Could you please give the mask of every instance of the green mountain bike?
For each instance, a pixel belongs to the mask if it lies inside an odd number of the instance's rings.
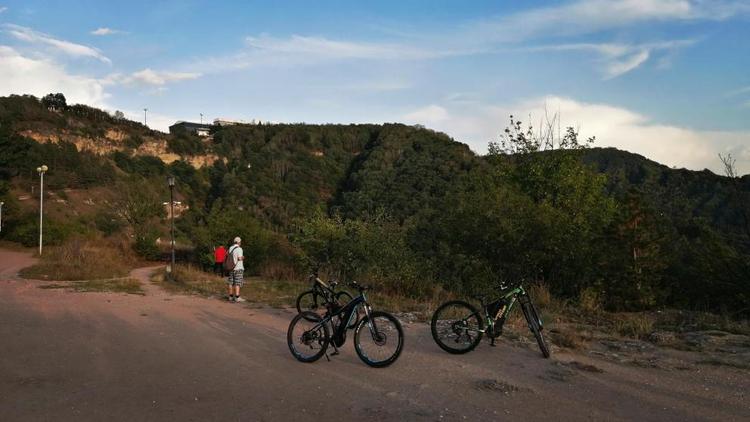
[[[528,294],[520,284],[514,287],[500,286],[500,298],[487,303],[485,296],[475,296],[481,305],[481,311],[471,304],[467,302],[459,300],[450,301],[443,304],[436,310],[432,317],[431,328],[432,335],[438,346],[449,353],[458,354],[464,354],[476,348],[485,333],[489,337],[493,346],[496,338],[502,334],[503,325],[515,304],[519,304],[530,329],[534,336],[544,357],[550,358],[550,349],[543,336],[543,323]]]

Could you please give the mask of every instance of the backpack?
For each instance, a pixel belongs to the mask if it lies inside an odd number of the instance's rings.
[[[222,265],[224,270],[227,271],[234,271],[235,267],[237,266],[237,262],[235,260],[233,253],[237,247],[236,245],[231,248],[228,251],[225,257],[224,261]]]

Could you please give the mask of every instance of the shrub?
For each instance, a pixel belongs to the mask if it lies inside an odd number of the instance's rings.
[[[158,231],[145,229],[135,233],[135,241],[133,245],[133,250],[140,256],[147,259],[156,261],[161,259],[161,253],[157,244],[156,241],[159,236]]]
[[[105,211],[99,211],[94,217],[94,223],[97,230],[101,231],[104,235],[109,236],[120,231],[124,225],[122,220],[118,216],[113,213]]]
[[[38,214],[32,213],[25,214],[9,228],[9,233],[6,239],[23,244],[25,246],[33,246],[38,245],[39,239],[39,225]],[[43,229],[43,241],[45,245],[55,246],[63,243],[74,234],[79,233],[85,233],[86,229],[77,222],[62,222],[50,219],[45,219]]]

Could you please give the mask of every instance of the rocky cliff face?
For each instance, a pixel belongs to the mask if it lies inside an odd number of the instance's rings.
[[[203,155],[182,157],[168,150],[167,135],[154,137],[150,136],[142,137],[143,142],[138,148],[133,150],[125,144],[128,134],[122,131],[110,129],[105,132],[104,136],[96,137],[83,136],[64,130],[55,132],[28,130],[21,131],[19,134],[40,143],[57,143],[62,141],[74,144],[78,151],[88,151],[100,155],[106,155],[118,151],[132,150],[134,155],[148,155],[156,157],[168,164],[178,160],[182,160],[189,163],[196,168],[212,165],[218,158],[215,154],[210,153]]]

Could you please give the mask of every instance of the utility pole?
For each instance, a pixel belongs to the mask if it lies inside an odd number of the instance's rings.
[[[175,184],[175,180],[174,176],[168,176],[168,183],[170,190],[170,206],[171,228],[171,269],[170,274],[173,274],[175,267],[175,240],[174,209],[174,197],[173,193]]]
[[[49,170],[45,164],[41,166],[36,169],[40,176],[40,199],[39,234],[39,255],[42,256],[43,234],[43,181],[44,173]]]
[[[147,114],[148,108],[144,108],[143,111],[144,109],[144,126],[147,126]]]
[[[203,113],[200,113],[200,122],[202,126],[203,120]]]
[[[4,204],[4,202],[0,201],[0,234],[2,231],[2,208]]]

